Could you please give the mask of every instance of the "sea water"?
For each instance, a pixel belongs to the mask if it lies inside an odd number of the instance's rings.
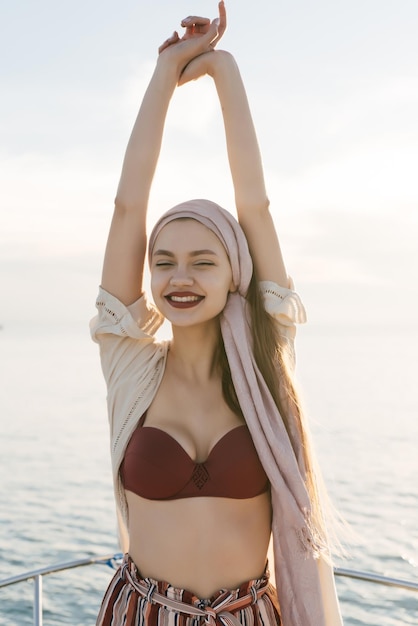
[[[0,372],[1,378],[0,431],[0,579],[62,561],[118,552],[110,468],[104,384],[100,372],[97,346],[90,342],[86,328],[79,325],[20,325],[16,322],[0,330]],[[334,503],[352,529],[348,557],[336,565],[417,581],[418,547],[418,436],[416,368],[417,329],[391,326],[310,326],[299,332],[297,372],[323,473]],[[102,597],[113,571],[101,564],[44,577],[44,626],[93,626]],[[337,585],[346,626],[394,626],[418,624],[418,594],[338,577]],[[26,582],[0,590],[0,625],[23,626],[32,624],[33,582]]]

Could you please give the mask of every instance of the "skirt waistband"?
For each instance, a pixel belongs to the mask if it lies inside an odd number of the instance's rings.
[[[139,594],[150,602],[160,605],[178,612],[204,618],[205,623],[209,626],[214,626],[220,623],[224,626],[236,626],[240,623],[231,613],[256,603],[267,591],[269,587],[269,574],[267,568],[261,578],[248,581],[242,584],[235,590],[221,590],[208,599],[202,599],[187,590],[180,589],[164,581],[158,581],[151,578],[142,578],[135,564],[127,553],[121,567],[121,574]]]

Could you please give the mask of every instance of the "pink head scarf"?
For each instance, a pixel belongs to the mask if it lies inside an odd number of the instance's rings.
[[[175,219],[188,218],[198,221],[214,233],[222,243],[226,250],[231,264],[234,286],[242,296],[246,295],[253,271],[253,265],[245,235],[238,223],[230,213],[213,202],[199,199],[182,203],[169,210],[158,220],[151,233],[149,241],[149,258],[150,262],[156,238],[164,226]]]
[[[164,214],[157,222],[150,236],[149,245],[149,259],[152,253],[156,238],[163,227],[173,220],[183,218],[195,219],[215,233],[223,244],[229,257],[236,292],[230,293],[225,307],[220,317],[221,331],[234,385],[238,399],[259,456],[270,481],[273,514],[272,527],[275,564],[276,583],[282,616],[283,626],[324,626],[325,622],[318,569],[315,559],[319,550],[309,522],[311,505],[304,479],[305,473],[301,442],[296,438],[293,447],[280,414],[256,363],[252,350],[252,339],[246,297],[253,270],[253,265],[245,235],[237,221],[230,213],[211,201],[199,199],[179,204]]]

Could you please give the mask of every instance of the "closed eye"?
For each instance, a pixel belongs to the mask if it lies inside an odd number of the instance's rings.
[[[215,264],[215,263],[208,261],[199,261],[194,264],[194,265],[199,266],[214,266]]]

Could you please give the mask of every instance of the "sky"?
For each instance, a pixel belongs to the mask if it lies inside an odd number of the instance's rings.
[[[229,0],[227,6],[229,25],[220,46],[234,54],[242,72],[259,137],[271,206],[290,273],[307,305],[312,323],[416,325],[418,305],[418,174],[418,3],[414,0],[302,0],[293,2]],[[0,324],[39,322],[84,322],[94,313],[93,304],[100,278],[101,264],[125,147],[144,91],[155,64],[158,47],[189,13],[216,17],[217,6],[215,1],[65,0],[2,0],[0,26],[0,283]],[[167,208],[191,197],[207,197],[234,211],[220,110],[210,78],[179,88],[172,101],[150,203],[150,223]]]

